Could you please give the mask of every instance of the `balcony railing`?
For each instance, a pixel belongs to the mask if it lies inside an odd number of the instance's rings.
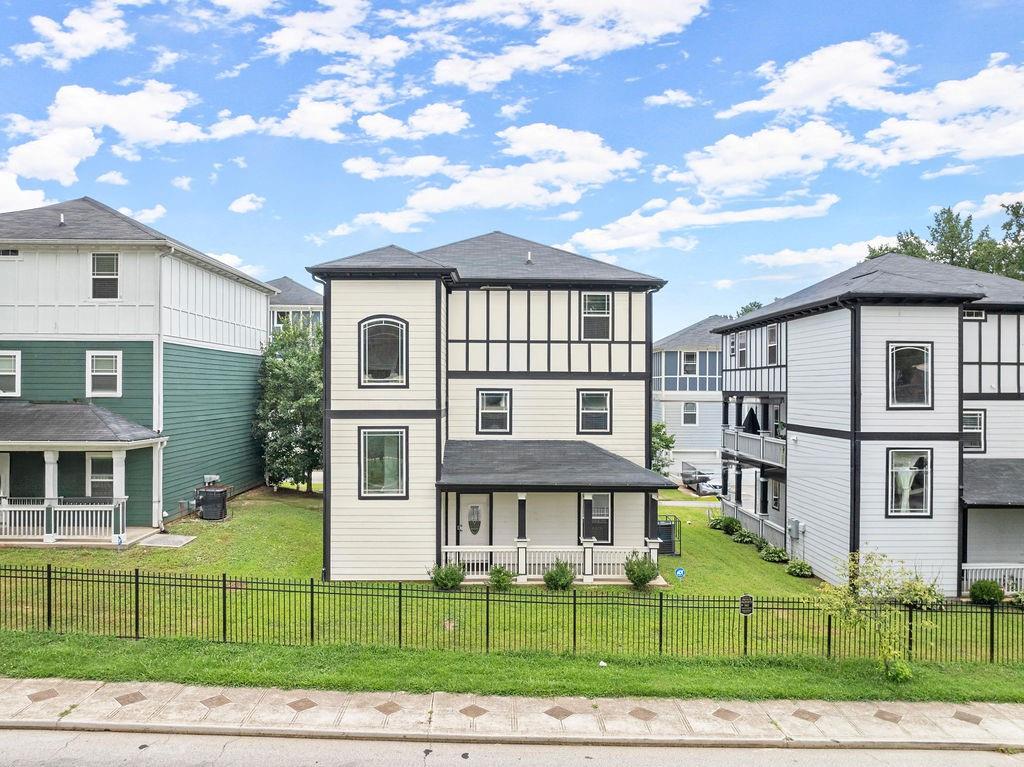
[[[747,433],[733,427],[723,427],[722,434],[722,448],[726,451],[742,457],[750,458],[762,463],[785,467],[786,463],[786,444],[785,440],[774,438],[764,433],[756,434]]]
[[[968,593],[974,582],[981,580],[995,580],[1008,593],[1014,593],[1024,590],[1024,563],[963,563],[963,594]]]
[[[44,542],[55,542],[59,540],[99,540],[123,543],[126,530],[126,508],[127,498],[18,498],[0,497],[0,540],[40,540]]]
[[[731,499],[723,497],[721,501],[723,514],[739,519],[744,528],[750,532],[765,538],[770,544],[782,548],[786,548],[786,532],[782,526],[770,520],[767,516],[755,513],[738,505]]]

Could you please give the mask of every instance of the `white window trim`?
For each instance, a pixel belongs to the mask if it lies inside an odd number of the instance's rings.
[[[986,321],[986,310],[970,309],[963,309],[963,319],[966,321]]]
[[[99,458],[103,459],[108,458],[112,460],[112,466],[110,478],[113,487],[114,480],[113,457],[112,452],[87,452],[85,458],[85,491],[86,497],[93,497],[92,485],[94,478],[92,464],[94,458]],[[109,481],[102,479],[98,481]],[[111,495],[113,498],[113,488]],[[100,497],[108,497],[106,496],[97,496]]]
[[[511,415],[511,391],[507,389],[482,389],[478,391],[477,400],[477,431],[482,434],[510,434],[512,430]],[[505,427],[498,429],[485,429],[482,424],[484,412],[492,414],[502,412],[505,416]],[[483,405],[483,398],[488,395],[496,395],[494,394],[502,395],[505,400],[505,405],[504,409],[490,409],[485,411]]]
[[[932,395],[934,370],[933,353],[933,346],[926,342],[890,342],[888,344],[888,382],[887,400],[889,409],[932,409]],[[896,352],[902,349],[920,349],[925,352],[927,363],[927,378],[925,382],[925,401],[912,403],[895,403],[894,398],[896,381],[895,370],[895,360]]]
[[[778,323],[774,323],[767,326],[765,331],[766,339],[766,362],[770,365],[777,365],[779,358],[779,327]],[[774,350],[774,362],[772,359],[772,350]],[[772,332],[774,329],[774,342],[772,339]]]
[[[594,537],[595,542],[601,544],[611,544],[613,532],[612,529],[612,519],[611,506],[612,502],[611,493],[593,493],[591,496],[591,517],[592,523],[600,518],[596,513],[597,507],[593,500],[600,495],[606,497],[608,502],[606,508],[608,513],[604,516],[600,517],[601,520],[607,520],[607,537],[603,539]],[[593,523],[591,531],[593,533]]]
[[[679,370],[679,377],[690,377],[699,375],[699,354],[695,351],[681,351],[682,355]],[[693,373],[686,373],[686,367],[687,363],[686,361],[687,355],[693,355]]]
[[[372,317],[359,322],[359,341],[361,353],[358,373],[361,387],[407,387],[409,376],[408,366],[409,362],[408,353],[408,324],[404,321],[389,317]],[[400,337],[399,360],[402,367],[401,376],[398,380],[390,381],[378,381],[367,377],[366,366],[369,357],[368,353],[366,328],[371,324],[376,325],[386,324],[396,327],[400,330]]]
[[[578,433],[583,434],[608,434],[612,433],[612,395],[609,390],[595,389],[580,389],[577,395],[577,415]],[[600,429],[588,429],[584,427],[584,423],[583,416],[584,412],[593,413],[604,413],[607,418],[607,427]],[[584,397],[589,394],[604,395],[606,404],[605,408],[601,410],[590,410],[584,411],[583,405]]]
[[[699,426],[699,406],[697,402],[682,402],[680,408],[680,424],[683,426]],[[694,420],[692,424],[685,421],[686,413],[686,405],[694,405]]]
[[[13,356],[15,364],[15,387],[13,392],[0,392],[0,397],[21,397],[21,380],[22,376],[21,359],[21,350],[4,350],[0,349],[0,356]]]
[[[116,398],[122,396],[123,367],[123,355],[121,350],[93,350],[86,352],[85,377],[86,375],[86,397],[91,398]],[[115,392],[94,392],[92,388],[92,361],[94,357],[108,357],[110,356],[116,357],[117,363],[117,384]]]
[[[581,310],[580,317],[580,337],[582,341],[610,341],[612,334],[612,304],[613,298],[612,293],[601,291],[587,291],[581,293],[580,300],[580,306]],[[590,337],[586,335],[586,324],[585,320],[588,316],[595,317],[608,317],[608,334],[604,337]],[[604,312],[588,312],[586,305],[586,298],[589,296],[603,296],[607,297],[607,310]]]
[[[121,253],[109,251],[99,251],[91,253],[90,258],[89,300],[94,302],[107,303],[118,302],[122,300],[121,283]],[[117,296],[113,298],[98,298],[93,295],[93,287],[95,278],[113,278],[117,280]],[[116,256],[117,262],[117,271],[116,275],[96,275],[95,270],[95,256]]]
[[[899,518],[926,518],[932,516],[932,506],[933,452],[926,449],[920,448],[891,448],[888,452],[888,463],[887,470],[888,474],[886,506],[887,516]],[[904,512],[898,508],[894,509],[892,504],[895,481],[893,459],[897,452],[920,453],[927,457],[927,467],[924,490],[924,510],[915,510]]]
[[[961,425],[961,430],[966,433],[975,433],[980,434],[981,440],[980,447],[976,448],[963,447],[964,453],[985,453],[987,448],[987,414],[985,410],[973,408],[965,408],[962,414]],[[963,417],[969,413],[977,413],[980,417],[980,429],[972,429],[968,430],[963,424]]]
[[[407,430],[398,428],[380,428],[360,427],[358,431],[361,443],[359,461],[360,482],[359,495],[365,498],[387,498],[406,499],[408,495],[407,479],[408,475],[408,451]],[[398,435],[400,442],[400,448],[401,464],[399,474],[400,485],[398,491],[380,491],[368,489],[366,484],[368,475],[366,463],[367,455],[366,437],[374,434],[381,434]]]
[[[746,330],[737,332],[736,345],[736,367],[741,368],[746,368],[749,361],[748,352],[748,334]]]

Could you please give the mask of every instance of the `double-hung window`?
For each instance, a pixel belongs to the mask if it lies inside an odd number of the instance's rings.
[[[93,253],[92,260],[91,298],[96,299],[119,299],[119,255],[115,253]]]
[[[930,449],[912,449],[894,448],[888,450],[888,470],[887,517],[919,517],[931,515],[931,498],[932,482]]]
[[[590,293],[584,292],[581,296],[582,331],[581,338],[585,341],[607,341],[611,339],[611,293]]]
[[[696,402],[683,402],[681,408],[681,421],[682,425],[698,425],[698,406]]]
[[[122,397],[122,353],[118,351],[86,351],[86,397]]]
[[[113,457],[110,453],[86,453],[86,496],[94,498],[112,498],[114,494]]]
[[[984,453],[986,449],[986,412],[982,410],[964,410],[962,416],[962,443],[964,452]]]
[[[698,357],[697,352],[693,351],[683,352],[682,375],[687,376],[697,375],[698,371]]]
[[[360,473],[359,498],[364,499],[391,498],[408,498],[407,483],[408,472],[407,461],[407,429],[403,427],[373,428],[359,428],[360,452]]]
[[[736,347],[737,367],[743,368],[747,366],[747,347],[748,335],[747,331],[739,331],[736,336]]]
[[[932,404],[932,343],[888,342],[888,408],[930,408]]]
[[[16,350],[12,351],[0,351],[0,397],[19,397],[21,390],[21,352]]]
[[[581,389],[577,391],[578,401],[577,434],[612,434],[611,390],[595,390]]]
[[[512,397],[510,389],[494,390],[477,390],[477,433],[511,434],[511,403]]]
[[[767,325],[766,332],[767,354],[767,364],[772,365],[778,364],[778,333],[779,327],[777,324]]]
[[[389,317],[372,317],[360,322],[360,357],[361,361],[360,386],[364,387],[385,386],[407,386],[407,368],[408,354],[407,323],[400,319]]]
[[[591,497],[591,523],[590,536],[599,544],[610,544],[612,540],[611,493],[594,493]],[[581,533],[586,537],[587,530]]]

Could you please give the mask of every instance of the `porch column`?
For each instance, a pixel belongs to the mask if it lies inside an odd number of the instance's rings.
[[[587,540],[593,538],[592,524],[593,496],[590,494],[584,494],[582,504],[582,531],[581,540]]]
[[[728,467],[724,458],[724,436],[720,436],[720,447],[718,454],[721,461],[721,476],[722,496],[728,495],[728,482],[729,476]],[[725,397],[722,403],[722,428],[724,433],[725,428],[729,426],[729,398]]]
[[[593,536],[593,496],[585,493],[582,497],[582,533],[580,542],[583,549],[583,583],[592,583],[594,579],[594,548],[595,540]]]
[[[124,543],[126,522],[125,517],[126,511],[123,500],[126,496],[125,487],[126,450],[113,450],[112,454],[113,472],[113,489],[114,503],[112,513],[112,532],[111,539],[113,544],[120,545]]]
[[[595,539],[591,538],[586,538],[582,540],[583,554],[583,583],[594,583],[594,551]]]
[[[59,451],[44,451],[44,494],[45,498],[44,527],[43,543],[54,543],[56,539],[56,531],[54,506],[58,501],[58,471]]]
[[[743,494],[743,467],[741,463],[737,461],[735,464],[735,473],[734,480],[735,484],[734,495],[734,501],[737,506],[742,506]]]
[[[738,395],[735,399],[735,425],[738,430],[742,430],[743,422],[743,397]]]
[[[517,512],[518,517],[516,545],[517,553],[517,583],[525,583],[527,580],[527,543],[528,545],[526,518],[527,502],[525,493],[519,493],[518,498]]]
[[[764,476],[763,471],[759,473],[759,486],[758,513],[765,515],[769,514],[768,501],[768,484],[769,480]]]
[[[658,563],[659,549],[661,541],[657,538],[651,539],[645,539],[645,546],[647,550],[648,557],[656,564]]]
[[[760,406],[760,415],[759,420],[762,433],[769,433],[770,435],[771,430],[769,427],[769,404],[767,398],[762,398]]]

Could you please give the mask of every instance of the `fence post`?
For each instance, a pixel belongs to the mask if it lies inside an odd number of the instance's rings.
[[[398,645],[400,649],[403,645],[403,591],[402,581],[398,583],[397,600],[397,623]]]
[[[489,653],[490,649],[490,590],[489,585],[485,587],[485,652]]]
[[[222,617],[221,626],[222,642],[227,642],[227,578],[226,573],[222,573],[221,584],[221,619]]]
[[[908,611],[908,635],[907,660],[909,662],[913,661],[914,638],[914,605],[907,605]]]
[[[134,568],[134,637],[137,641],[141,638],[140,633],[140,573],[139,568]]]
[[[309,581],[309,609],[310,613],[309,626],[310,643],[311,645],[315,644],[315,583],[314,578],[311,577]]]
[[[571,593],[572,595],[572,650],[573,654],[576,654],[577,648],[577,594],[574,588]]]
[[[748,625],[749,615],[743,614],[743,654],[745,657],[748,653]]]
[[[831,613],[827,617],[827,635],[826,658],[831,659],[832,655],[833,629],[833,619]]]
[[[995,663],[995,613],[996,605],[990,605],[989,624],[989,663]]]
[[[660,591],[658,593],[658,645],[659,655],[663,653],[663,600],[664,592]]]
[[[48,563],[46,567],[46,627],[48,631],[52,631],[52,564]]]

